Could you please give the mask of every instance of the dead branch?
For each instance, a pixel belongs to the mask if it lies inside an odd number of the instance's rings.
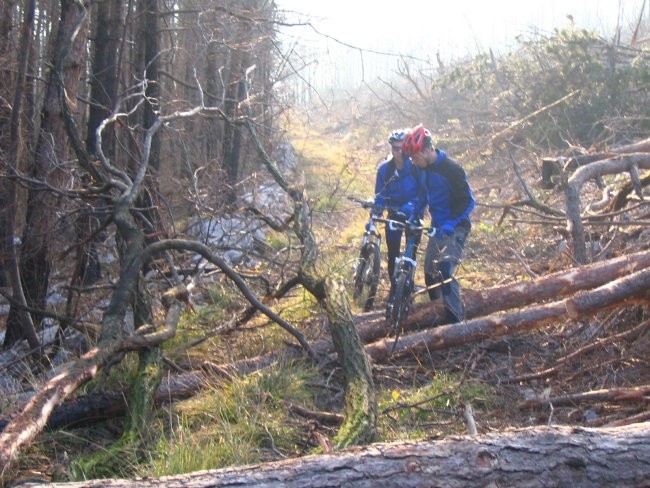
[[[288,410],[296,414],[309,419],[315,420],[323,424],[336,426],[341,425],[344,419],[343,415],[332,413],[330,412],[316,411],[308,409],[290,402],[282,401]]]
[[[549,214],[555,216],[564,216],[563,212],[554,209],[543,204],[536,199],[528,187],[521,173],[519,166],[515,160],[509,148],[508,149],[508,153],[516,175],[522,187],[528,198],[525,202],[528,205],[541,211],[546,214]]]
[[[570,157],[563,166],[563,170],[565,173],[569,173],[573,172],[580,167],[598,161],[606,159],[610,159],[618,155],[637,153],[650,153],[650,138],[648,138],[631,144],[612,147],[607,151],[598,153],[582,154]]]
[[[538,397],[527,399],[517,405],[519,409],[542,406],[542,405],[565,406],[575,405],[579,403],[592,402],[612,402],[616,403],[625,402],[647,402],[650,400],[647,396],[650,392],[650,385],[637,386],[639,387],[605,389],[547,398]]]
[[[531,113],[519,119],[511,124],[505,129],[492,136],[490,143],[495,146],[502,142],[506,138],[512,134],[516,128],[524,124],[529,120],[542,113],[564,102],[579,93],[580,90],[576,90],[571,92],[563,97]]]
[[[561,367],[570,361],[574,360],[578,357],[588,353],[596,349],[600,349],[609,344],[622,340],[629,342],[637,338],[650,327],[650,320],[647,320],[631,329],[590,343],[557,360],[554,366],[545,370],[509,378],[502,382],[515,383],[537,379],[546,378],[559,372]]]
[[[635,415],[622,419],[608,423],[605,427],[617,427],[635,424],[637,423],[646,422],[650,419],[650,411],[646,411],[639,414]]]
[[[165,326],[160,331],[149,334],[134,334],[121,340],[105,345],[101,348],[96,347],[84,355],[72,366],[64,372],[56,376],[34,394],[32,398],[19,414],[14,417],[0,436],[0,474],[14,461],[20,451],[26,446],[42,431],[55,407],[80,386],[95,377],[98,371],[107,364],[115,357],[126,352],[157,346],[173,336],[175,332],[183,306],[181,302],[177,301],[170,306],[165,319]]]
[[[615,174],[625,172],[633,172],[639,168],[650,169],[650,155],[646,153],[634,153],[595,162],[577,169],[569,179],[565,188],[567,211],[567,229],[571,234],[574,257],[577,262],[584,264],[587,260],[586,253],[584,228],[582,224],[580,212],[580,189],[587,180],[607,174]]]
[[[310,357],[317,359],[315,354],[305,339],[303,334],[290,324],[280,317],[265,305],[258,300],[256,296],[252,293],[243,279],[221,258],[213,253],[209,247],[199,242],[186,240],[175,239],[173,240],[162,240],[154,243],[147,247],[143,253],[144,259],[148,257],[164,250],[189,250],[201,255],[205,259],[219,267],[224,273],[238,288],[244,296],[256,309],[260,311],[292,335],[304,349]]]

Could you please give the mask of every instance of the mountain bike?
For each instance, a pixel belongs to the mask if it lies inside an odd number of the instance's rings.
[[[404,252],[396,258],[393,278],[394,288],[394,294],[386,312],[390,327],[390,335],[395,338],[391,352],[395,347],[401,331],[401,325],[407,320],[408,314],[413,298],[415,273],[417,266],[417,258],[416,253],[424,228],[421,220],[404,222],[389,220],[388,225],[404,229],[406,236],[406,244]]]
[[[380,275],[380,265],[381,257],[380,252],[381,236],[377,228],[376,222],[379,218],[372,215],[372,210],[374,202],[358,200],[351,197],[349,198],[360,204],[363,208],[371,210],[362,239],[359,256],[354,265],[353,270],[353,300],[364,311],[368,311],[372,308],[376,294]]]

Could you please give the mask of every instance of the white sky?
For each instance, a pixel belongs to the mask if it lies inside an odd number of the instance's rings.
[[[492,51],[498,56],[516,45],[516,37],[521,35],[531,40],[533,33],[551,34],[556,29],[571,26],[570,15],[576,27],[594,30],[610,41],[617,26],[629,33],[637,22],[644,0],[376,0],[275,0],[280,10],[287,11],[285,20],[293,22],[311,22],[321,35],[308,27],[288,27],[283,29],[285,45],[300,44],[299,51],[305,54],[305,59],[316,59],[301,75],[316,89],[353,89],[378,78],[384,79],[398,68],[400,54],[423,60],[422,66],[435,66],[437,55],[445,63]],[[650,0],[643,15],[650,18]],[[372,52],[392,53],[396,56],[373,54]],[[341,42],[363,50],[343,47]]]
[[[390,49],[401,52],[410,51],[411,46],[421,44],[429,50],[440,51],[442,58],[455,58],[476,52],[476,46],[483,50],[491,47],[499,50],[511,43],[517,35],[538,30],[550,33],[554,27],[565,27],[569,25],[568,14],[572,15],[577,26],[591,28],[603,33],[612,31],[619,24],[628,30],[636,21],[644,0],[409,0],[324,0],[316,1],[294,0],[275,0],[280,9],[301,12],[311,17],[311,21],[321,32],[358,47],[381,50]],[[311,34],[308,29],[291,29],[290,35],[307,37]]]

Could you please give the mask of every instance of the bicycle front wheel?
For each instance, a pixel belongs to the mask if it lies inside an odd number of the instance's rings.
[[[391,313],[391,330],[396,342],[401,330],[401,325],[407,320],[410,305],[411,293],[411,287],[408,273],[402,270],[399,274],[396,280],[394,298]]]
[[[379,280],[380,268],[380,253],[378,247],[374,245],[369,245],[364,250],[355,274],[353,297],[356,304],[365,311],[369,311],[372,308],[376,294]]]

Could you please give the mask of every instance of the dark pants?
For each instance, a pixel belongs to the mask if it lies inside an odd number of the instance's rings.
[[[429,240],[426,252],[424,268],[425,272],[425,280],[431,301],[442,297],[447,315],[446,320],[452,322],[458,322],[464,319],[464,311],[461,299],[460,286],[454,276],[457,268],[461,260],[466,239],[470,230],[460,224],[452,235],[446,235],[441,238],[434,237]]]

